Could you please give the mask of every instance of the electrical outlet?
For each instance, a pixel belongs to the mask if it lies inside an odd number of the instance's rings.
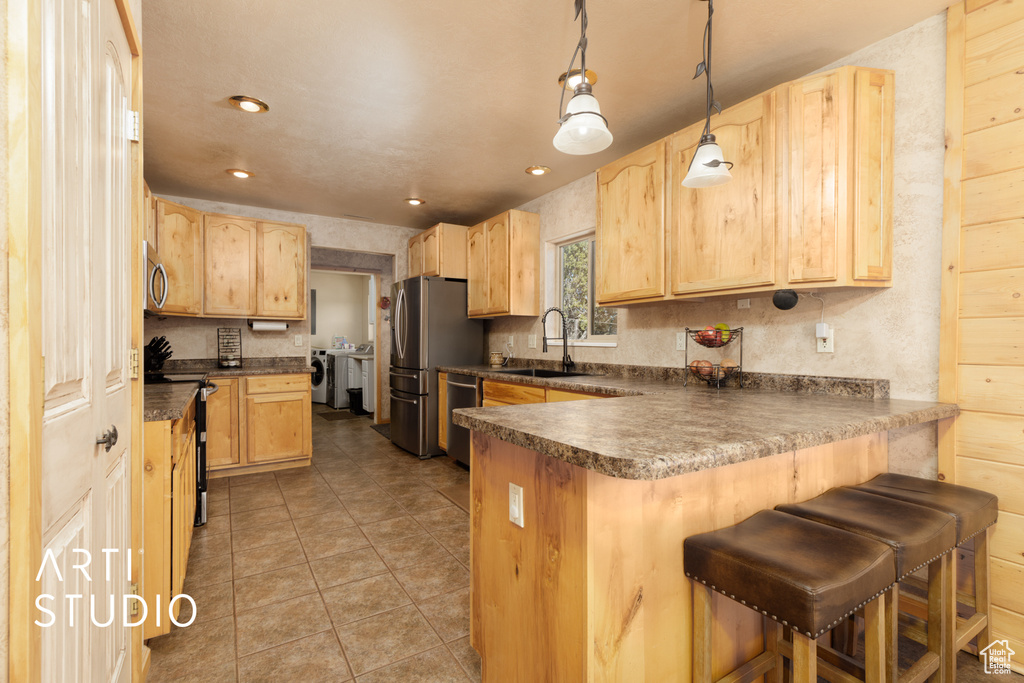
[[[510,521],[522,528],[524,527],[523,506],[524,499],[523,492],[523,488],[510,482],[509,485],[509,517]]]
[[[834,328],[829,325],[826,325],[826,336],[820,336],[816,337],[817,353],[834,353]]]
[[[303,345],[303,336],[300,334],[296,334],[294,337],[294,345],[298,347]]]
[[[737,300],[737,309],[750,309],[750,299],[748,298],[746,299],[741,299]]]
[[[533,349],[537,349],[537,335],[532,334],[528,336],[528,348]]]
[[[678,332],[676,340],[676,351],[686,351],[686,336],[687,338],[686,332]]]
[[[508,337],[507,342],[509,346],[514,346],[514,335],[508,335]]]

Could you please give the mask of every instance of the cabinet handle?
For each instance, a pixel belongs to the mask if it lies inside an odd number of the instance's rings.
[[[102,436],[96,440],[96,445],[104,445],[105,452],[109,452],[114,445],[116,445],[118,438],[118,433],[116,425],[112,425],[110,429],[104,432]]]

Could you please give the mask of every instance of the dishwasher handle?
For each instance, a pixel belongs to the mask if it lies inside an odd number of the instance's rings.
[[[478,385],[474,384],[468,384],[456,382],[448,380],[448,386],[459,387],[463,388],[476,390]]]

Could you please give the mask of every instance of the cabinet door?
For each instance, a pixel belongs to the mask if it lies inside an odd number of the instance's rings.
[[[855,100],[855,159],[853,201],[853,226],[854,236],[853,277],[858,280],[892,280],[893,221],[892,212],[894,193],[892,172],[894,153],[894,78],[892,73],[869,70],[858,70],[854,80]]]
[[[256,314],[256,277],[257,227],[255,221],[235,217],[216,215],[207,215],[205,221],[205,314],[211,316],[251,316]]]
[[[159,252],[159,248],[157,230],[157,198],[153,197],[147,183],[144,183],[144,204],[146,212],[146,240],[153,249]]]
[[[235,378],[213,378],[213,382],[218,386],[218,391],[211,395],[207,402],[207,463],[212,470],[239,465],[241,461],[239,437],[239,380]]]
[[[731,182],[720,186],[701,189],[684,188],[681,184],[700,139],[703,124],[696,124],[670,137],[672,190],[671,223],[672,291],[678,294],[736,289],[775,284],[775,154],[774,91],[734,106],[712,120],[712,130],[727,160],[734,163]]]
[[[436,226],[424,232],[420,237],[420,241],[422,245],[422,275],[427,276],[441,276],[441,253],[440,255],[441,235],[440,228]]]
[[[840,152],[845,152],[846,144],[845,110],[848,94],[844,92],[838,71],[796,82],[789,87],[789,172],[785,181],[788,185],[788,210],[783,218],[788,224],[782,231],[784,238],[788,238],[788,280],[792,283],[836,280],[838,276],[837,266],[841,221],[845,219],[845,189],[841,184],[846,172],[841,168]]]
[[[503,215],[486,223],[487,256],[487,314],[507,314],[510,309],[510,262],[509,258],[510,230],[507,214]]]
[[[247,395],[246,401],[247,445],[247,461],[251,464],[258,464],[295,459],[310,455],[308,445],[311,441],[311,408],[310,395],[307,391],[278,394]]]
[[[665,202],[666,140],[661,140],[600,169],[597,174],[596,272],[595,284],[597,302],[604,304],[665,295]]]
[[[171,596],[181,594],[184,582],[194,523],[196,496],[196,468],[195,435],[192,431],[180,457],[172,469],[171,561]]]
[[[408,247],[408,269],[409,277],[416,277],[423,274],[423,260],[422,251],[423,247],[422,240],[422,236],[417,236],[410,239]]]
[[[156,199],[157,242],[160,250],[160,257],[167,273],[168,283],[167,298],[162,313],[198,315],[203,312],[203,275],[202,213],[193,209],[160,199]]]
[[[260,317],[302,319],[306,318],[306,232],[302,225],[260,222],[257,229],[257,301],[256,315]]]
[[[488,304],[488,268],[486,223],[482,223],[469,229],[467,233],[467,268],[468,290],[468,316],[481,316],[487,314]]]

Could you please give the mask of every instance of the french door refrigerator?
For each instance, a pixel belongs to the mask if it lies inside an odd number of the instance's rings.
[[[467,316],[467,281],[432,277],[417,277],[394,283],[392,290],[393,315],[391,327],[390,394],[391,420],[391,439],[394,444],[424,459],[444,453],[438,445],[438,365],[469,365],[482,363],[484,354],[483,326],[481,320],[470,320]]]

